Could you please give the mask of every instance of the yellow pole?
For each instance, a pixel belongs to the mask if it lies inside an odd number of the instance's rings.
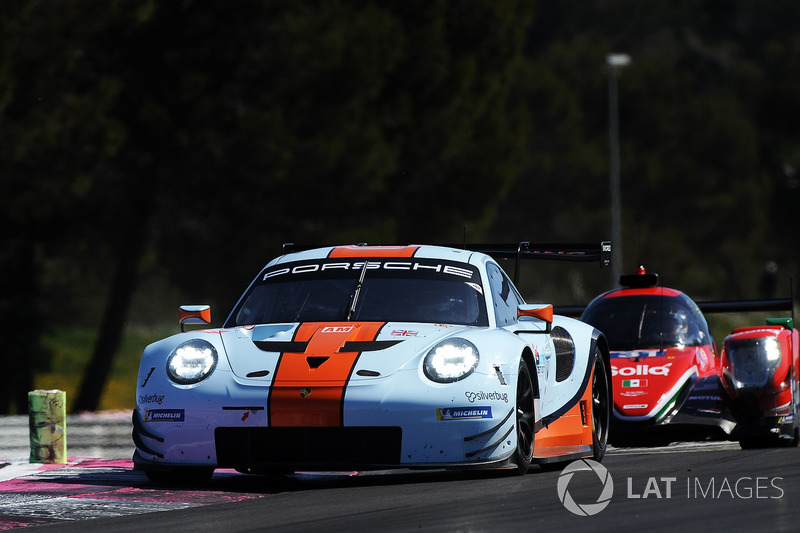
[[[30,438],[30,463],[40,463],[67,464],[66,443],[66,392],[58,390],[36,390],[28,393],[29,424]]]

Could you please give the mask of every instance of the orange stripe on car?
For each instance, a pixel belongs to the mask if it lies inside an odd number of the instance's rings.
[[[293,340],[300,342],[309,342],[304,353],[285,352],[281,355],[269,395],[269,425],[282,427],[341,426],[344,395],[346,386],[360,353],[342,351],[348,341],[374,341],[384,323],[337,322],[333,323],[306,323],[299,326]]]
[[[390,257],[394,258],[403,257],[413,257],[420,246],[343,246],[334,248],[329,254],[329,258],[386,257]]]
[[[548,450],[561,448],[572,447],[588,446],[590,451],[593,442],[592,403],[592,391],[593,375],[592,373],[579,401],[566,413],[550,424],[536,433],[534,455],[536,457],[548,456]],[[592,454],[589,450],[587,457]]]

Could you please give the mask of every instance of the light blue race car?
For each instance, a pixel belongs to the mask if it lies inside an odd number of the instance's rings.
[[[525,243],[508,247],[490,247],[490,253],[440,246],[338,246],[287,253],[270,262],[248,287],[221,328],[183,332],[147,346],[140,362],[134,415],[135,467],[159,482],[198,482],[208,479],[216,468],[230,468],[249,473],[283,473],[301,470],[498,467],[525,473],[532,463],[562,462],[585,456],[600,460],[605,453],[612,402],[609,351],[604,335],[587,324],[554,314],[550,304],[527,304],[494,257],[575,259],[607,262],[611,245],[539,248]],[[181,323],[211,323],[209,306],[181,307]]]

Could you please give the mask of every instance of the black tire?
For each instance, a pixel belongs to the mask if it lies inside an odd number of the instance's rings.
[[[524,475],[528,470],[532,461],[534,448],[535,428],[534,389],[529,369],[525,361],[521,359],[517,381],[516,406],[516,419],[517,445],[514,457],[515,468],[514,472],[519,475]]]
[[[214,472],[214,468],[180,468],[182,469],[164,470],[146,470],[145,473],[147,477],[151,482],[163,485],[184,487],[193,486],[201,486],[207,484]]]
[[[592,445],[593,459],[599,462],[605,455],[608,443],[610,422],[611,422],[611,391],[607,364],[598,348],[595,353],[592,381],[592,429],[593,441]]]

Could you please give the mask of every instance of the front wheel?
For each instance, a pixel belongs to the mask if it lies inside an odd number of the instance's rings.
[[[515,473],[523,476],[529,468],[533,458],[535,426],[534,391],[531,375],[525,360],[521,360],[517,379],[516,410],[517,445],[514,458],[516,466]]]
[[[792,419],[792,426],[790,434],[781,436],[773,434],[765,435],[748,435],[740,438],[739,442],[741,449],[754,449],[776,447],[795,447],[800,446],[800,383],[793,388],[792,400],[791,403],[793,407],[791,415]]]
[[[611,390],[606,362],[599,349],[596,351],[592,379],[592,448],[594,461],[601,461],[607,449],[611,412]]]

